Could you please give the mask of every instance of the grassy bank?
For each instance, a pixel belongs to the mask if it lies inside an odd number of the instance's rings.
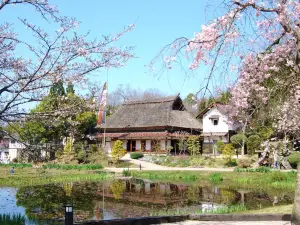
[[[249,210],[241,212],[238,213],[249,214],[291,214],[293,209],[293,204],[288,204],[290,205],[285,205],[270,207],[265,208],[256,210]]]
[[[261,189],[269,190],[267,189],[288,190],[292,191],[295,190],[296,182],[296,172],[286,172],[274,171],[259,173],[261,172],[233,172],[229,173],[223,172],[209,172],[187,171],[131,171],[125,175],[132,176],[136,178],[148,179],[156,181],[170,182],[174,181],[183,182],[190,182],[194,183],[201,182],[201,184],[206,183],[213,183],[222,186],[230,188]]]
[[[114,175],[110,173],[106,173],[101,171],[81,170],[63,170],[51,169],[35,168],[31,168],[26,167],[26,168],[15,168],[15,174],[11,175],[8,168],[0,168],[0,186],[15,187],[19,187],[33,185],[40,185],[52,183],[78,182],[81,181],[100,181],[108,179],[111,179]]]

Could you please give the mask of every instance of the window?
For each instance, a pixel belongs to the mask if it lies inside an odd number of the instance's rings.
[[[218,125],[218,119],[213,119],[213,125],[216,126]]]
[[[12,139],[11,142],[13,145],[16,141]]]

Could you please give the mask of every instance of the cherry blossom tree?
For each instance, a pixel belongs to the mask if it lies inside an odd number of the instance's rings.
[[[276,111],[279,118],[283,118],[278,121],[278,129],[293,132],[299,131],[299,117],[295,113],[299,112],[300,84],[299,74],[300,58],[300,2],[296,0],[228,0],[222,2],[220,7],[222,15],[202,26],[200,31],[196,32],[192,38],[188,38],[182,37],[177,39],[163,49],[154,59],[150,64],[152,69],[155,65],[159,57],[163,57],[164,61],[164,68],[171,69],[174,64],[180,63],[183,56],[190,60],[189,70],[194,70],[200,67],[205,66],[210,68],[207,78],[206,89],[213,77],[219,77],[223,74],[231,75],[232,71],[237,71],[238,78],[236,83],[231,90],[232,96],[232,101],[236,108],[238,113],[249,109],[252,105],[250,104],[253,98],[257,99],[261,104],[266,104],[272,95],[276,95],[276,90],[264,87],[263,83],[283,68],[288,72],[288,92],[285,99],[280,108]],[[280,88],[279,84],[275,87]]]
[[[61,15],[56,7],[52,5],[46,0],[2,0],[0,3],[0,13],[13,5],[16,7],[33,7],[44,21],[52,25],[50,30],[56,27],[56,31],[50,32],[34,24],[33,21],[29,21],[25,18],[19,20],[34,37],[31,42],[22,37],[9,21],[0,24],[0,125],[6,124],[13,121],[18,120],[27,114],[26,106],[30,103],[39,101],[47,94],[51,86],[61,80],[65,83],[71,82],[79,87],[86,88],[90,78],[90,74],[97,72],[102,68],[108,68],[112,67],[117,68],[124,66],[129,59],[133,57],[132,51],[134,47],[116,47],[115,43],[126,33],[131,31],[135,25],[127,26],[120,32],[115,35],[109,36],[103,36],[101,40],[91,39],[88,34],[80,34],[76,32],[76,27],[80,24],[75,19],[66,17]],[[23,52],[20,55],[20,48]]]

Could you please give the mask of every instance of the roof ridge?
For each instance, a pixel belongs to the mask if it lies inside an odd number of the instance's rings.
[[[174,96],[169,96],[157,98],[150,99],[144,100],[132,100],[126,101],[122,104],[125,105],[129,105],[140,104],[155,103],[159,103],[175,101],[179,96],[180,95],[172,95]]]

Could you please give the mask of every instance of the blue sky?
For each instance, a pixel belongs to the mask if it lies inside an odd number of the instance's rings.
[[[106,35],[116,33],[123,29],[123,27],[136,22],[136,28],[131,32],[125,35],[118,44],[123,45],[131,45],[136,47],[134,51],[137,58],[130,61],[125,67],[118,69],[111,69],[108,73],[109,91],[113,90],[120,84],[129,84],[134,88],[146,89],[151,88],[156,88],[169,95],[179,93],[184,97],[189,93],[198,91],[202,84],[203,79],[205,75],[205,69],[201,68],[194,73],[193,76],[187,76],[178,68],[167,71],[160,77],[156,77],[145,67],[161,48],[179,36],[192,37],[194,32],[199,31],[201,27],[208,19],[205,15],[207,3],[211,1],[201,0],[188,0],[184,1],[160,0],[142,1],[134,0],[126,1],[122,0],[114,1],[88,0],[90,1],[66,0],[49,0],[50,4],[55,4],[63,15],[74,17],[81,23],[77,31],[82,32],[90,31],[90,37],[96,37],[100,39],[102,34]],[[41,18],[39,14],[25,7],[12,6],[15,8],[7,8],[5,12],[1,15],[0,19],[14,23],[15,28],[18,33],[22,33],[25,29],[16,18],[19,17],[25,17],[34,22],[31,23],[40,23]],[[104,70],[99,73],[99,80],[106,81],[106,71]],[[212,5],[210,12],[216,6]],[[31,37],[24,34],[27,39]]]

